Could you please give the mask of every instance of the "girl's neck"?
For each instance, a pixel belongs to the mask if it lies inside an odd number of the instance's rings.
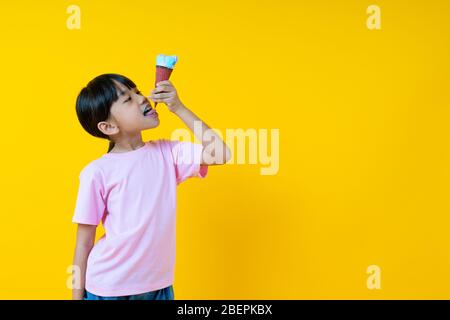
[[[136,136],[134,136],[122,137],[114,139],[114,146],[110,153],[118,153],[132,151],[140,148],[144,146],[145,144],[142,139],[142,135],[140,134]]]

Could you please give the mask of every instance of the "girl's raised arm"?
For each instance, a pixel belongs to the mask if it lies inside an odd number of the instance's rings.
[[[204,122],[181,102],[178,96],[176,89],[170,81],[166,80],[167,81],[161,81],[157,83],[157,87],[151,91],[151,95],[148,97],[154,102],[161,102],[166,104],[171,112],[177,115],[197,137],[201,142],[204,148],[201,165],[223,165],[231,159],[231,150],[225,143],[220,136],[216,133]],[[199,133],[196,132],[195,127],[195,123],[201,124],[201,129]],[[209,132],[209,137],[208,141],[204,141],[205,132]],[[211,143],[210,139],[211,140],[215,141],[212,143],[213,149],[207,148]],[[212,159],[212,161],[207,161],[204,159]],[[197,136],[198,133],[201,136]],[[206,157],[205,153],[208,153]]]

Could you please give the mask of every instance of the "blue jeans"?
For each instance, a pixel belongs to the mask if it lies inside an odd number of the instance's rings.
[[[97,296],[97,295],[91,293],[86,290],[85,289],[84,300],[174,300],[174,293],[172,285],[161,289],[140,294],[124,296],[108,297]]]

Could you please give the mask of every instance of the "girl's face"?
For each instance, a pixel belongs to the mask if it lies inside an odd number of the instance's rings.
[[[111,118],[115,123],[121,133],[125,133],[129,134],[138,133],[143,130],[153,128],[158,126],[160,122],[158,115],[155,110],[137,88],[129,89],[122,84],[115,81],[118,89],[118,93],[119,97],[117,101],[113,103],[110,110]]]

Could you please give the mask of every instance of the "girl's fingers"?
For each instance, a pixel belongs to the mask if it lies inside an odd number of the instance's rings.
[[[173,95],[172,93],[158,93],[160,94],[155,94],[151,95],[151,98],[161,99],[162,97],[162,99],[166,98],[170,98],[174,96]]]
[[[169,85],[169,86],[173,84],[168,80],[163,80],[165,81],[161,81],[156,84],[156,86]]]
[[[173,91],[172,90],[172,88],[165,86],[161,86],[157,88],[156,88],[151,91],[151,93],[169,92]]]
[[[150,97],[150,100],[155,102],[159,102],[167,100],[168,98],[161,97],[157,97],[153,96],[154,97]]]
[[[150,101],[157,102],[162,102],[166,103],[171,101],[171,99],[169,98],[153,98],[149,100],[152,100]]]
[[[176,95],[176,91],[174,87],[172,86],[171,82],[167,80],[168,81],[162,81],[157,83],[157,87],[151,90],[151,94],[147,97],[151,100],[155,102],[164,102],[164,99],[171,98],[175,96]]]

